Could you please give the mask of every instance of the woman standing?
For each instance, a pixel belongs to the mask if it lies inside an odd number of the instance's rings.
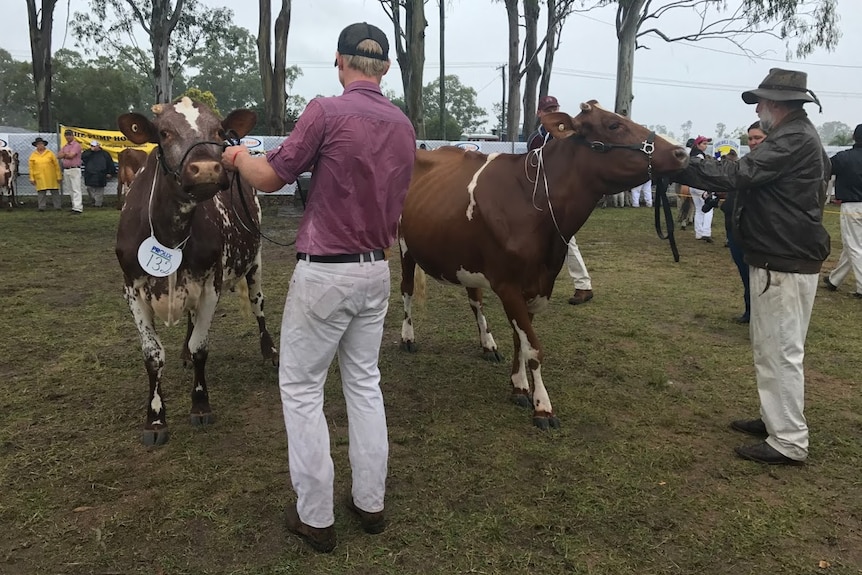
[[[61,210],[61,197],[59,189],[62,178],[62,174],[58,160],[54,153],[46,147],[48,142],[40,137],[31,143],[37,148],[31,155],[29,161],[30,182],[35,186],[38,198],[38,211],[43,212],[46,207],[46,195],[49,190],[52,195],[53,206],[55,210]]]
[[[711,229],[713,214],[712,210],[706,213],[703,212],[704,199],[703,197],[704,191],[691,187],[690,193],[694,206],[694,225],[695,239],[704,241],[708,243],[713,243],[711,236]],[[705,152],[708,146],[712,143],[712,139],[700,135],[695,140],[690,152],[690,157],[706,158]]]

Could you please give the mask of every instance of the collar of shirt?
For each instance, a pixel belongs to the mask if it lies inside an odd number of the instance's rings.
[[[382,94],[380,86],[374,82],[363,80],[353,82],[344,88],[343,94],[347,94],[354,91],[363,90],[369,90],[377,93]]]

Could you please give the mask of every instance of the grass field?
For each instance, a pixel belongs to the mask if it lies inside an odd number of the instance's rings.
[[[117,211],[88,209],[82,216],[37,211],[32,206],[0,215],[0,300],[4,338],[0,342],[0,569],[4,575],[81,574],[588,574],[862,574],[862,414],[860,329],[862,302],[851,297],[852,281],[835,293],[819,290],[806,346],[807,415],[811,429],[811,458],[804,468],[770,468],[735,458],[731,448],[751,440],[728,429],[730,419],[757,416],[758,407],[747,327],[730,321],[742,311],[741,284],[723,242],[722,215],[716,214],[714,245],[694,241],[691,231],[677,232],[682,259],[674,264],[667,243],[656,239],[650,209],[598,209],[577,236],[597,294],[589,305],[567,306],[572,284],[563,272],[549,310],[535,322],[546,352],[543,374],[562,428],[545,433],[531,426],[530,414],[509,402],[508,364],[484,363],[464,290],[430,283],[428,305],[416,312],[417,355],[400,353],[399,268],[393,263],[393,293],[381,357],[391,443],[386,533],[368,537],[342,508],[336,508],[337,548],[331,555],[317,555],[283,528],[283,508],[293,503],[276,370],[260,358],[255,321],[242,315],[235,295],[224,296],[211,332],[208,381],[217,423],[205,429],[188,424],[190,374],[178,361],[184,328],[160,329],[168,354],[165,390],[172,440],[160,449],[140,444],[147,384],[137,334],[121,292],[122,278],[113,251]],[[276,337],[294,258],[292,249],[264,243],[264,285],[270,329]],[[346,415],[336,370],[327,383],[327,414],[332,436],[337,500],[349,492]],[[289,205],[265,206],[265,233],[280,241],[292,240],[298,214]],[[508,362],[511,339],[497,298],[487,296],[487,317]],[[840,250],[837,208],[831,205],[826,221],[833,239],[832,268]]]

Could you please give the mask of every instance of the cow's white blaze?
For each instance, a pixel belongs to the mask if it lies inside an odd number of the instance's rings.
[[[456,271],[456,277],[460,285],[472,288],[480,288],[489,289],[491,288],[490,283],[485,275],[479,272],[470,272],[462,267]]]
[[[467,187],[469,198],[469,203],[467,209],[466,216],[468,220],[472,220],[473,216],[473,211],[476,205],[475,196],[475,189],[478,183],[478,178],[482,172],[500,153],[493,153],[489,154],[484,164],[476,171]]]
[[[191,130],[193,130],[196,134],[199,133],[197,125],[197,121],[200,114],[197,108],[193,104],[192,100],[187,97],[183,97],[174,107],[175,111],[184,116],[188,123]]]

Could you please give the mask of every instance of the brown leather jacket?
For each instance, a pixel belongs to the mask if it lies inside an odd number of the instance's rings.
[[[742,247],[746,262],[752,266],[784,272],[812,274],[818,273],[830,250],[830,238],[822,223],[823,207],[831,166],[817,132],[804,110],[797,110],[790,113],[757,148],[736,162],[692,159],[688,167],[674,176],[674,180],[694,187],[721,192],[738,190],[733,217],[734,240]]]

